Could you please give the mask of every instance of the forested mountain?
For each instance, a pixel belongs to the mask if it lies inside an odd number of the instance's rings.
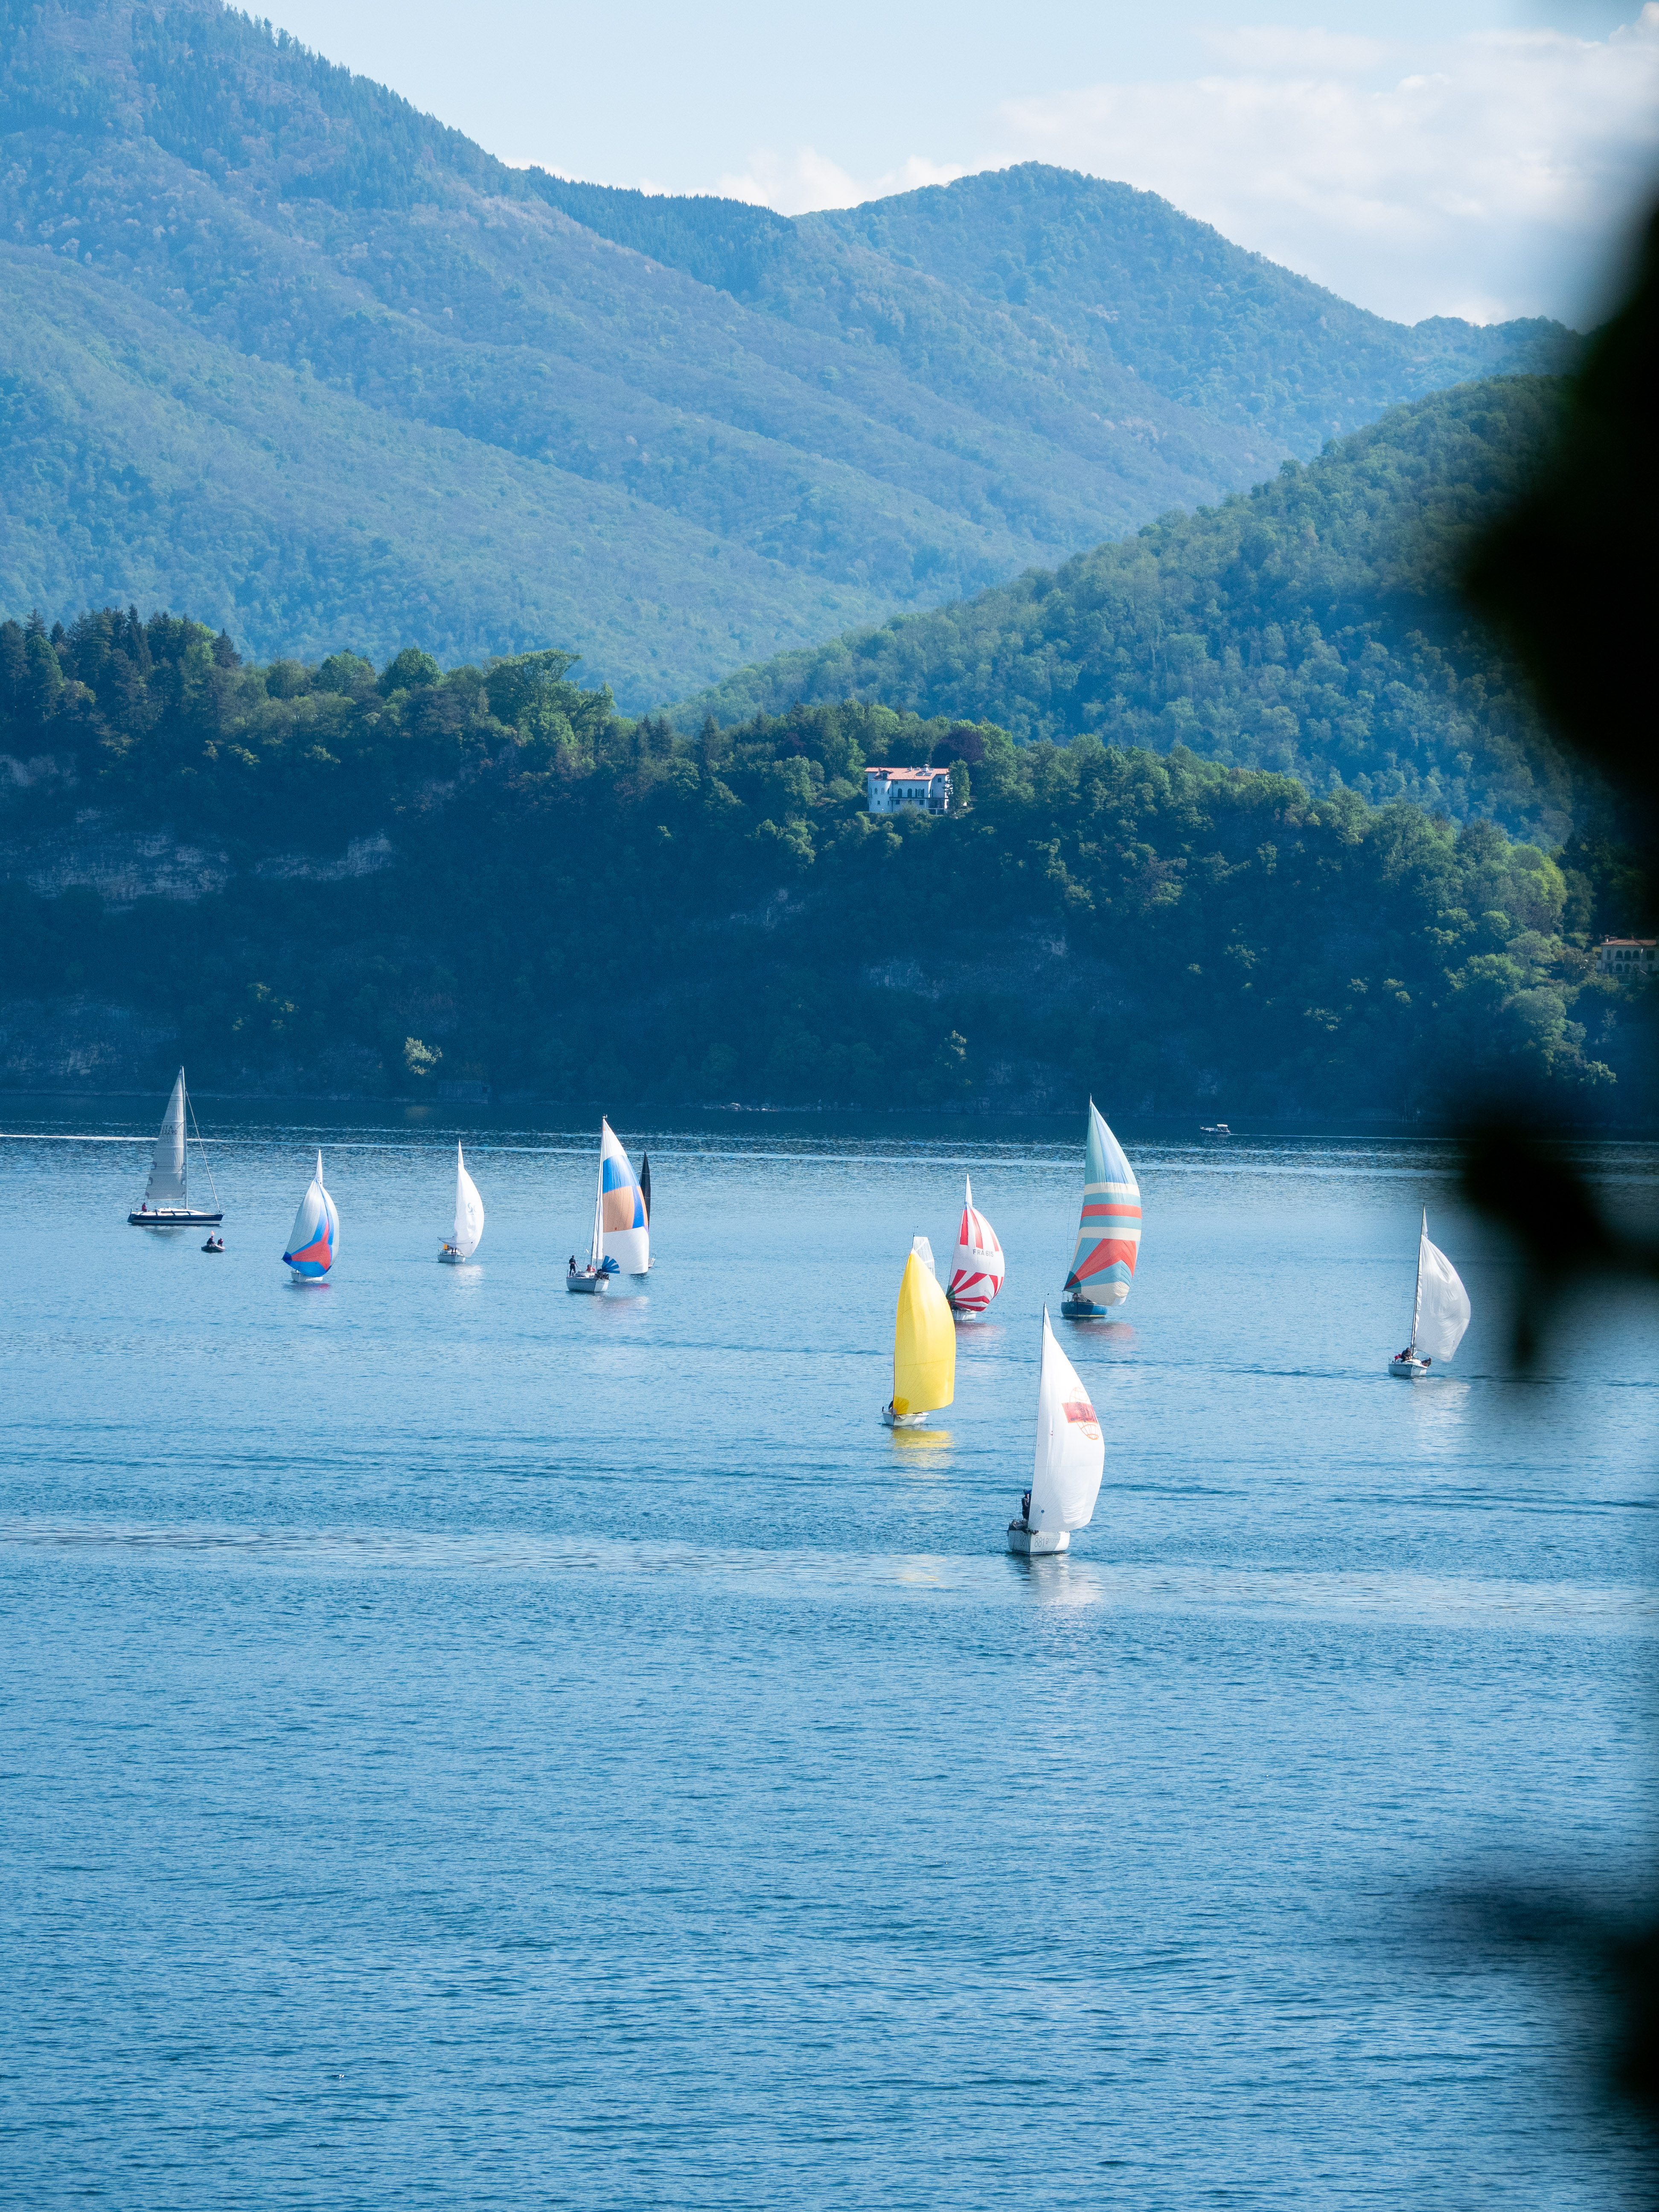
[[[1018,746],[1002,729],[848,702],[684,736],[662,718],[628,720],[550,651],[449,672],[411,648],[380,670],[356,657],[242,666],[230,639],[183,619],[100,611],[58,633],[0,624],[0,915],[11,998],[0,1007],[0,1085],[163,1085],[182,1056],[198,1086],[404,1094],[452,1077],[568,1100],[1075,1106],[1091,1085],[1120,1113],[1332,1114],[1447,1109],[1468,1092],[1540,1092],[1543,1112],[1642,1112],[1651,1092],[1647,1028],[1627,988],[1590,974],[1593,933],[1629,921],[1617,854],[1580,840],[1552,854],[1479,819],[1459,827],[1404,803],[1373,809],[1351,790],[1316,799],[1289,777],[1081,738]],[[860,785],[866,760],[952,763],[952,810],[940,819],[872,818]]]
[[[741,672],[676,711],[682,728],[782,710],[793,702],[855,698],[928,716],[994,720],[1023,739],[1084,735],[1164,751],[1177,743],[1224,765],[1295,775],[1317,793],[1347,787],[1375,803],[1403,797],[1457,817],[1485,814],[1553,843],[1566,837],[1586,802],[1566,762],[1548,737],[1519,670],[1495,638],[1461,613],[1452,585],[1476,535],[1522,488],[1555,419],[1563,391],[1559,379],[1505,377],[1460,386],[1392,411],[1304,465],[1287,461],[1271,481],[1212,510],[1167,517],[1132,536],[959,603],[887,623]]]
[[[427,646],[447,659],[559,642],[640,707],[829,630],[973,590],[1267,475],[1279,461],[1456,374],[1552,362],[1566,339],[1554,326],[1390,325],[1233,246],[1147,194],[1035,167],[797,223],[717,199],[653,199],[512,169],[390,94],[210,0],[161,9],[120,0],[0,0],[0,605],[63,617],[104,599],[188,605],[259,653]]]

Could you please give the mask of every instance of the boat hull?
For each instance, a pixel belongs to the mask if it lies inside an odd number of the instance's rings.
[[[1113,1316],[1116,1307],[1102,1305],[1086,1298],[1067,1297],[1061,1299],[1060,1310],[1063,1318],[1073,1320],[1106,1319]]]
[[[913,1413],[896,1414],[890,1405],[882,1409],[881,1420],[885,1426],[896,1429],[915,1429],[927,1426],[931,1419],[931,1412],[927,1410]]]
[[[441,1263],[454,1265],[469,1264],[472,1255],[461,1253],[447,1245],[441,1249],[439,1257]]]
[[[1416,1380],[1430,1372],[1429,1362],[1401,1358],[1397,1357],[1389,1362],[1388,1372],[1398,1379]]]
[[[1029,1557],[1050,1556],[1069,1552],[1069,1531],[1030,1530],[1022,1520],[1008,1523],[1007,1536],[1008,1550],[1016,1555]]]
[[[603,1272],[584,1272],[566,1275],[566,1287],[568,1291],[578,1294],[598,1295],[604,1293],[609,1279]]]
[[[130,1212],[128,1218],[129,1225],[166,1228],[219,1225],[223,1220],[222,1212],[190,1209],[175,1209],[161,1211]]]

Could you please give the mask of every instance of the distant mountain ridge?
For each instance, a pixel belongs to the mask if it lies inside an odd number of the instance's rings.
[[[209,0],[154,10],[121,0],[0,0],[0,611],[69,616],[85,603],[143,597],[188,605],[258,653],[389,652],[417,640],[456,659],[552,643],[572,647],[634,708],[671,697],[825,632],[964,593],[1252,482],[1397,400],[1468,373],[1553,365],[1571,340],[1553,325],[1392,326],[1240,250],[1146,194],[1033,167],[799,222],[719,199],[659,199],[512,169],[393,94]]]

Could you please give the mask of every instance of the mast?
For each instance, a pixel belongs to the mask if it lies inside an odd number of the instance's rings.
[[[590,1258],[590,1267],[597,1272],[602,1255],[602,1218],[604,1160],[603,1142],[602,1139],[598,1175]],[[605,1125],[602,1120],[602,1131]]]
[[[1425,1206],[1422,1216],[1411,1336],[1409,1348],[1410,1356],[1414,1358],[1421,1307],[1423,1256],[1424,1243],[1426,1240],[1426,1209]]]

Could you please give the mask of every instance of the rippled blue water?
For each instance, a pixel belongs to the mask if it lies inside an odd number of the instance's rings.
[[[650,1132],[659,1262],[643,1296],[569,1298],[562,1275],[591,1218],[594,1133],[478,1125],[468,1152],[489,1217],[475,1267],[435,1264],[453,1191],[453,1135],[434,1121],[240,1122],[215,1150],[228,1252],[127,1228],[155,1117],[10,1103],[0,1158],[9,1260],[0,1283],[6,1980],[0,2179],[29,2206],[1185,2205],[1589,2208],[1626,2200],[1636,2169],[1618,2129],[1578,2130],[1552,1996],[1435,1938],[1422,1898],[1501,1856],[1620,1882],[1649,1833],[1656,1381],[1650,1311],[1574,1312],[1532,1381],[1505,1377],[1503,1258],[1455,1205],[1444,1156],[1391,1145],[1134,1143],[1147,1218],[1140,1276],[1121,1324],[1065,1333],[1110,1440],[1099,1514],[1068,1561],[1014,1562],[1002,1534],[1029,1472],[1041,1301],[1057,1298],[1074,1229],[1082,1133],[825,1131],[767,1118]],[[912,1233],[951,1246],[966,1167],[1011,1261],[992,1319],[961,1332],[957,1400],[934,1437],[884,1431],[892,1296]],[[1452,1374],[1410,1388],[1382,1372],[1407,1330],[1419,1205],[1470,1283],[1477,1317]],[[343,1226],[333,1280],[301,1290],[277,1261],[319,1138]],[[1625,1146],[1596,1156],[1617,1204],[1652,1212],[1659,1154]]]

